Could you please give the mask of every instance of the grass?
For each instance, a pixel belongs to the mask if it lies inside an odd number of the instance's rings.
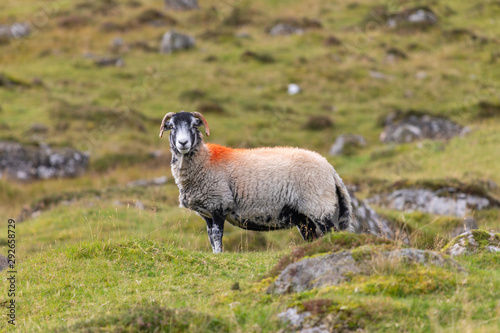
[[[157,138],[159,121],[167,111],[203,111],[212,131],[207,141],[237,147],[284,145],[311,149],[324,154],[347,183],[357,183],[360,197],[402,186],[458,186],[466,190],[500,199],[500,190],[485,185],[500,182],[499,121],[495,106],[499,105],[500,69],[497,56],[500,7],[493,1],[413,0],[392,4],[382,1],[258,0],[250,2],[204,1],[199,12],[167,12],[175,21],[175,30],[195,36],[195,49],[166,56],[133,46],[138,42],[156,49],[162,36],[171,26],[131,25],[141,14],[163,9],[163,2],[150,0],[48,1],[23,0],[0,3],[0,24],[32,22],[33,37],[0,45],[0,76],[20,84],[0,87],[0,138],[35,145],[69,146],[90,152],[90,169],[80,178],[21,183],[0,178],[0,229],[6,227],[8,218],[27,210],[26,220],[18,225],[19,276],[18,331],[203,331],[269,332],[284,328],[275,315],[291,305],[317,312],[310,320],[324,320],[329,330],[356,330],[397,332],[456,331],[489,332],[500,330],[498,256],[486,253],[458,259],[469,273],[455,275],[446,270],[417,267],[390,270],[370,277],[358,277],[339,287],[276,297],[264,293],[271,281],[261,277],[277,275],[287,262],[367,243],[385,242],[365,236],[330,235],[317,243],[304,245],[296,229],[270,233],[246,232],[227,225],[224,238],[225,255],[212,256],[203,220],[178,206],[178,191],[169,173],[169,141]],[[426,141],[394,146],[380,143],[381,119],[395,110],[418,110],[447,117],[471,129],[469,134],[443,142]],[[411,247],[439,250],[448,242],[448,233],[463,222],[454,218],[376,209],[379,213],[410,230]],[[439,17],[438,26],[424,31],[394,31],[366,17],[377,4],[395,12],[414,6],[430,6]],[[319,19],[323,28],[307,30],[303,35],[270,36],[265,32],[274,22],[290,20]],[[336,137],[343,133],[362,134],[368,143],[347,156],[326,156]],[[499,208],[473,213],[481,229],[500,231]],[[140,178],[150,178],[168,175],[166,186],[131,189],[125,183]],[[96,67],[88,55],[122,57],[125,67]],[[388,61],[387,52],[394,47],[404,52],[408,58]],[[120,36],[129,47],[122,51],[112,51],[110,42]],[[28,130],[34,122],[48,126],[48,133],[32,133]],[[107,23],[130,28],[107,33],[100,28]],[[288,84],[297,83],[302,91],[293,97],[286,94]],[[338,46],[323,46],[324,40],[333,35],[343,43]],[[314,120],[330,120],[333,126],[306,126]],[[382,72],[388,79],[373,79],[370,71]],[[5,254],[6,237],[0,235],[1,252]],[[76,22],[72,28],[63,27],[73,16]],[[6,331],[5,321],[0,321],[0,331]],[[142,210],[134,207],[138,201],[146,207]],[[230,290],[236,281],[242,290]],[[43,13],[47,20],[34,22]],[[236,37],[243,32],[251,38]],[[452,31],[462,29],[460,36]]]

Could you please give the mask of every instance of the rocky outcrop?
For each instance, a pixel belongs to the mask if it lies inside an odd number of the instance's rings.
[[[336,138],[335,143],[331,147],[329,151],[329,155],[335,156],[349,154],[353,153],[356,150],[362,147],[365,147],[367,143],[364,137],[360,135],[354,134],[342,134]]]
[[[465,134],[468,130],[468,128],[462,126],[448,119],[441,117],[437,117],[429,115],[410,115],[402,119],[396,120],[400,116],[392,114],[386,118],[384,131],[380,134],[380,141],[387,143],[406,143],[424,139],[430,139],[445,140],[450,139],[455,136]]]
[[[172,30],[165,33],[162,39],[160,46],[160,53],[169,54],[177,51],[189,49],[195,47],[195,41],[194,37],[186,35],[179,33],[174,30]]]
[[[385,208],[408,212],[417,211],[433,214],[441,215],[462,217],[474,211],[498,206],[498,202],[494,198],[488,197],[484,197],[474,194],[463,193],[452,187],[448,187],[435,190],[420,188],[413,188],[399,189],[389,193],[379,194],[369,198],[366,202]]]
[[[483,230],[470,230],[456,237],[452,240],[443,248],[441,252],[448,254],[452,256],[457,256],[471,254],[479,252],[489,252],[500,253],[500,233],[494,233]]]
[[[165,0],[165,8],[168,10],[182,11],[198,9],[199,8],[198,1],[196,0]]]
[[[284,269],[273,284],[268,288],[268,293],[281,294],[295,292],[301,292],[317,288],[341,284],[343,282],[352,279],[353,275],[370,275],[375,273],[374,257],[378,263],[384,260],[391,261],[395,266],[399,263],[412,264],[418,264],[427,266],[431,265],[440,267],[447,266],[459,271],[463,271],[463,269],[457,262],[452,259],[447,258],[438,252],[408,248],[387,250],[380,248],[361,247],[356,249],[327,254],[310,258],[306,258],[291,264]]]
[[[401,11],[389,16],[387,20],[387,26],[394,29],[400,28],[425,29],[433,26],[437,24],[439,20],[436,14],[428,7],[416,7]]]
[[[439,19],[436,13],[430,8],[425,6],[421,6],[405,9],[395,12],[393,10],[390,6],[374,6],[362,22],[362,24],[366,26],[372,24],[382,25],[391,30],[404,33],[408,33],[416,31],[425,31],[435,26],[439,23]]]
[[[76,177],[86,170],[89,158],[88,154],[80,152],[71,148],[51,148],[45,145],[40,147],[25,146],[15,142],[0,141],[0,176],[23,181],[38,179]]]

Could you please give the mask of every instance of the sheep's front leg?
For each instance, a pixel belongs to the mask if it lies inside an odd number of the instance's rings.
[[[213,253],[222,253],[222,241],[224,226],[225,216],[218,212],[212,212],[212,218],[207,218],[209,217],[202,216],[206,222],[208,235],[213,251]]]

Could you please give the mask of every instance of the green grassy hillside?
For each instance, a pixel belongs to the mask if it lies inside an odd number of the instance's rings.
[[[178,191],[170,174],[168,138],[158,139],[159,125],[164,113],[183,110],[202,112],[210,124],[211,136],[204,140],[235,147],[286,145],[316,150],[327,158],[346,182],[357,185],[360,198],[407,183],[483,185],[489,181],[500,185],[500,4],[496,1],[396,1],[200,0],[200,10],[183,12],[165,11],[162,0],[57,0],[49,1],[19,0],[0,3],[0,26],[29,21],[32,35],[18,40],[0,41],[0,139],[36,146],[43,142],[53,147],[70,147],[90,153],[89,169],[81,177],[21,183],[0,177],[0,253],[7,254],[7,220],[28,212],[17,228],[18,288],[17,332],[76,331],[89,332],[161,331],[270,332],[284,327],[275,315],[293,305],[309,307],[308,301],[328,298],[328,313],[337,314],[338,326],[367,331],[408,332],[448,331],[493,332],[500,329],[500,271],[498,255],[487,254],[459,259],[469,273],[451,273],[445,270],[417,267],[408,270],[399,267],[334,288],[278,297],[265,292],[271,281],[262,279],[294,246],[304,244],[296,229],[270,233],[247,232],[227,226],[224,238],[225,254],[213,256],[202,219],[178,206]],[[385,117],[395,111],[423,111],[445,117],[471,129],[469,134],[444,141],[427,140],[397,145],[382,143],[379,139]],[[375,209],[382,215],[412,231],[410,246],[439,250],[448,240],[450,225],[460,224],[456,218]],[[388,28],[383,17],[417,6],[430,7],[440,20],[434,26]],[[162,35],[170,29],[196,37],[195,48],[167,55],[157,52]],[[327,155],[336,137],[344,133],[363,134],[368,144],[343,157]],[[479,228],[500,231],[499,208],[473,212]],[[272,36],[267,32],[275,23],[286,21],[307,27],[302,35]],[[146,188],[125,186],[130,180],[167,176],[167,185]],[[101,57],[120,57],[125,65],[101,67],[94,62]],[[163,15],[161,27],[147,24],[155,13]],[[302,87],[298,95],[289,95],[286,88],[292,82]],[[333,125],[317,128],[314,120],[330,120]],[[500,198],[500,187],[488,188],[489,195]],[[33,132],[33,124],[44,124],[46,132]],[[112,46],[115,38],[122,38],[124,46]],[[0,331],[11,329],[2,318]],[[1,292],[0,303],[8,300],[6,292]]]

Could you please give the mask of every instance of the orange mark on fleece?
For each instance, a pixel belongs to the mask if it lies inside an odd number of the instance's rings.
[[[235,149],[230,148],[215,144],[207,143],[207,146],[210,152],[210,161],[215,162],[229,157],[235,150]]]

